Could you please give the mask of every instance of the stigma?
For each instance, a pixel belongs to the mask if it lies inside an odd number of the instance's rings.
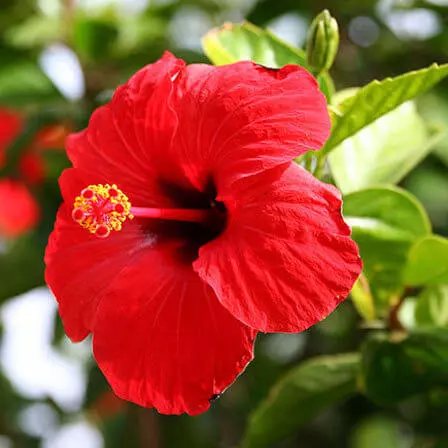
[[[131,212],[131,204],[128,198],[115,184],[111,185],[107,184],[99,184],[97,185],[90,185],[82,190],[79,196],[75,198],[72,214],[72,218],[76,222],[83,228],[100,238],[105,238],[109,236],[112,231],[120,231],[124,222],[128,219],[133,219]]]

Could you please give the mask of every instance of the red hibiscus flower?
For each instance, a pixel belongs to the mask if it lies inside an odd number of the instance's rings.
[[[43,128],[34,137],[32,142],[20,157],[14,177],[0,177],[0,236],[12,238],[17,237],[33,229],[39,221],[40,215],[40,209],[28,187],[42,182],[45,177],[45,167],[41,153],[42,149],[63,148],[68,131],[68,127],[64,125],[52,125]],[[7,149],[23,131],[24,123],[21,115],[10,110],[0,109],[0,170],[4,167],[7,161]]]
[[[257,332],[300,332],[327,316],[348,294],[362,267],[356,245],[349,237],[350,231],[341,216],[341,198],[335,187],[321,183],[291,160],[304,152],[319,149],[328,137],[330,126],[325,100],[312,76],[296,65],[273,71],[247,61],[221,67],[185,64],[167,52],[161,60],[141,70],[117,90],[111,102],[94,113],[87,130],[68,138],[68,153],[74,168],[65,171],[59,180],[64,200],[46,251],[46,280],[59,302],[59,311],[69,338],[78,342],[92,332],[94,357],[118,396],[148,407],[156,407],[160,412],[197,414],[209,408],[209,400],[217,396],[231,383],[253,357],[253,343]]]
[[[0,236],[11,238],[18,237],[34,228],[39,219],[40,214],[40,210],[34,198],[31,194],[28,189],[23,183],[8,178],[0,179]]]
[[[0,177],[0,235],[4,237],[11,238],[17,237],[29,231],[37,224],[40,214],[39,208],[34,198],[22,180],[16,178]],[[6,165],[6,151],[8,147],[18,136],[22,130],[23,124],[21,116],[14,112],[6,110],[0,109],[0,170]],[[37,181],[41,179],[43,167],[39,160],[32,154],[26,154],[19,162],[19,172],[20,177],[25,177],[30,176],[30,180]]]

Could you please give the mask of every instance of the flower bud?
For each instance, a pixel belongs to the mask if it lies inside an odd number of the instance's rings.
[[[330,68],[333,63],[337,53],[339,45],[339,34],[337,21],[331,16],[328,10],[324,10],[314,19],[309,29],[307,40],[307,58],[309,66],[315,73],[319,73]]]

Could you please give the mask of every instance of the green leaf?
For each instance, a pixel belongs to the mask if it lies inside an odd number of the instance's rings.
[[[319,84],[321,90],[325,95],[329,104],[331,103],[332,99],[333,96],[335,92],[335,88],[334,83],[331,77],[328,72],[322,72],[317,76],[317,80]]]
[[[350,446],[353,448],[400,448],[407,445],[403,444],[403,435],[398,421],[382,416],[375,416],[361,421],[361,422],[356,425]]]
[[[448,326],[448,285],[443,285],[439,286],[433,286],[425,289],[416,301],[414,312],[416,324],[421,327],[439,327]]]
[[[356,87],[350,87],[352,88],[347,88],[336,92],[333,97],[333,100],[331,104],[335,107],[335,113],[339,113],[338,105],[340,104],[347,99],[352,97],[358,92],[359,92],[360,88]]]
[[[136,415],[130,416],[123,412],[121,412],[108,418],[104,421],[100,422],[100,428],[104,438],[104,446],[111,448],[122,448],[124,445],[127,448],[137,448],[141,446],[140,441],[140,435],[138,431],[138,419],[135,419]],[[130,419],[133,418],[133,426],[130,425]]]
[[[306,59],[305,52],[289,45],[278,38],[268,31],[262,29],[248,22],[240,24],[227,23],[220,27],[212,30],[203,37],[202,42],[204,51],[208,58],[216,65],[223,65],[232,63],[243,60],[251,60],[259,64],[269,67],[278,68],[288,64],[296,64],[302,66],[306,66]]]
[[[426,121],[432,123],[445,127],[448,122],[448,102],[444,90],[440,90],[438,91],[429,93],[419,100],[419,110]],[[448,167],[448,132],[446,132],[443,137],[436,145],[434,152]]]
[[[333,113],[332,118],[333,124],[332,133],[323,150],[328,152],[336,147],[347,138],[353,136],[362,129],[393,110],[405,102],[430,89],[448,75],[448,64],[442,65],[434,64],[427,68],[412,72],[393,78],[388,78],[382,81],[375,80],[359,90],[357,94],[343,101],[338,107],[339,114]]]
[[[0,66],[0,104],[15,107],[22,105],[28,105],[34,102],[41,102],[57,100],[61,98],[60,94],[52,83],[40,69],[37,65],[31,62],[26,62],[23,61]]]
[[[397,187],[380,186],[369,188],[352,193],[345,196],[343,209],[346,222],[352,227],[352,236],[359,246],[365,274],[368,280],[374,297],[384,304],[392,294],[399,292],[403,284],[402,280],[402,271],[406,263],[408,253],[414,241],[429,234],[431,230],[429,220],[424,210],[420,204],[411,194]]]
[[[4,373],[0,371],[0,400],[2,404],[2,418],[6,417],[8,421],[8,424],[14,424],[14,419],[16,419],[18,414],[29,402],[28,400],[20,396]],[[5,411],[6,415],[3,415]],[[6,422],[2,422],[3,424]]]
[[[99,18],[93,18],[78,16],[76,19],[73,32],[73,41],[75,49],[83,59],[97,63],[98,60],[104,60],[110,57],[118,37],[118,31],[115,23]]]
[[[353,227],[369,234],[375,234],[386,239],[411,239],[429,234],[431,230],[430,221],[423,208],[416,198],[406,191],[398,187],[386,186],[378,186],[364,189],[345,196],[343,208],[346,219]],[[376,232],[377,224],[381,232]]]
[[[98,364],[91,362],[89,366],[87,384],[84,402],[85,408],[91,408],[98,399],[105,393],[112,391],[108,383],[103,374],[97,365]]]
[[[369,186],[383,184],[396,184],[425,157],[445,133],[439,129],[430,131],[423,120],[419,115],[413,102],[408,102],[380,118],[351,137],[345,140],[329,154],[329,162],[332,174],[339,188],[346,194]]]
[[[214,65],[224,65],[244,60],[250,60],[258,64],[273,68],[280,68],[288,64],[293,64],[301,66],[309,70],[306,60],[306,55],[303,50],[295,48],[278,38],[270,32],[260,28],[248,22],[238,24],[227,23],[220,27],[210,31],[203,37],[202,42],[204,52]],[[330,102],[334,90],[334,85],[330,76],[327,72],[323,72],[318,77],[318,81],[322,90]]]
[[[448,198],[448,183],[447,168],[440,163],[435,163],[432,157],[421,169],[416,170],[406,179],[404,184],[406,189],[412,192],[424,205],[429,215],[434,227],[441,230],[448,229],[446,226],[448,221],[448,201],[445,199]]]
[[[437,332],[415,333],[404,339],[397,341],[390,340],[384,335],[378,335],[367,340],[362,347],[362,374],[366,395],[374,401],[380,404],[392,404],[422,393],[441,387],[445,387],[448,383],[448,331]]]
[[[7,299],[27,291],[33,288],[44,284],[44,271],[43,254],[44,248],[34,235],[28,235],[14,242],[13,246],[0,255],[0,303]]]
[[[376,316],[374,300],[371,293],[367,280],[362,274],[355,283],[350,293],[351,298],[354,305],[356,309],[363,318],[368,321],[374,320]]]
[[[442,388],[438,389],[432,390],[429,396],[430,404],[434,406],[435,407],[446,408],[448,405],[448,389],[444,389]]]
[[[356,392],[356,380],[359,364],[359,354],[346,354],[336,356],[316,358],[303,363],[293,370],[273,388],[268,399],[261,404],[251,417],[243,443],[244,448],[259,448],[270,446],[293,433],[305,423],[313,419],[329,407],[341,401]]]
[[[17,47],[28,48],[35,48],[38,46],[43,46],[56,41],[62,37],[64,31],[61,25],[61,20],[56,16],[45,16],[33,16],[24,21],[16,26],[9,29],[6,34],[6,38],[8,42]]]
[[[415,243],[410,252],[404,275],[405,282],[409,285],[444,284],[448,284],[448,239],[437,236],[431,236],[421,239]]]
[[[431,448],[446,448],[448,445],[448,436],[437,441]]]
[[[119,34],[117,44],[114,50],[118,56],[127,57],[134,55],[138,50],[145,51],[146,60],[150,59],[150,55],[146,56],[148,46],[157,39],[163,39],[165,35],[168,23],[166,18],[159,17],[156,15],[153,14],[149,15],[131,15],[121,18],[116,24]]]
[[[433,329],[415,330],[403,343],[406,354],[415,360],[422,363],[436,375],[442,374],[444,381],[439,384],[445,387],[448,383],[448,328],[433,328]]]

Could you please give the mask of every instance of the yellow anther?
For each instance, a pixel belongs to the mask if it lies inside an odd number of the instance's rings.
[[[131,205],[128,198],[115,184],[111,185],[107,184],[99,184],[97,185],[90,185],[83,190],[80,195],[75,198],[72,214],[72,218],[82,227],[91,233],[103,238],[107,237],[111,231],[120,231],[124,222],[128,219],[133,219],[133,215],[130,213]]]

